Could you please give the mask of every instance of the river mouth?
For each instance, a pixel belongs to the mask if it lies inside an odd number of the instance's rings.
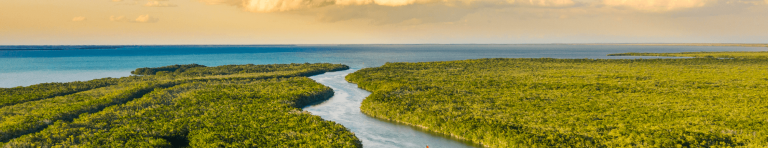
[[[344,78],[347,74],[357,71],[358,69],[344,70],[346,71],[330,72],[310,77],[317,82],[332,88],[334,92],[334,96],[328,100],[321,103],[305,107],[304,110],[328,120],[341,124],[353,132],[363,142],[363,146],[375,148],[384,147],[411,147],[416,148],[429,146],[435,148],[462,148],[483,147],[464,140],[458,139],[445,135],[424,130],[420,128],[367,116],[360,111],[360,107],[363,99],[372,93],[358,88],[356,84],[349,83]]]

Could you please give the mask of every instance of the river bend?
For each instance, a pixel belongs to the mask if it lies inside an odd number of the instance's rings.
[[[387,148],[391,147],[404,148],[422,148],[428,145],[431,148],[467,148],[476,146],[467,142],[454,139],[447,136],[436,134],[413,127],[370,117],[364,114],[359,110],[363,99],[372,93],[358,88],[356,84],[349,83],[343,78],[348,74],[358,70],[356,69],[344,70],[346,71],[330,72],[310,77],[312,79],[333,89],[335,95],[328,100],[322,103],[306,107],[303,109],[310,112],[314,115],[320,116],[324,119],[336,122],[350,129],[363,142],[363,146],[367,148]]]

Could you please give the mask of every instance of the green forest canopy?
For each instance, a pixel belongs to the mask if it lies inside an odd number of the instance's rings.
[[[655,56],[676,57],[684,57],[707,58],[721,58],[744,59],[768,59],[768,51],[730,51],[726,52],[692,52],[670,53],[626,53],[608,54],[608,56]]]
[[[334,94],[331,89],[305,77],[326,72],[348,69],[346,65],[321,63],[315,64],[307,64],[237,65],[227,65],[214,67],[196,66],[188,66],[183,70],[164,71],[163,75],[150,75],[103,79],[81,82],[39,84],[27,87],[4,88],[2,95],[15,96],[31,96],[36,99],[15,99],[20,101],[7,101],[0,109],[0,145],[7,147],[49,147],[54,146],[73,147],[242,147],[362,147],[360,140],[355,137],[353,133],[341,125],[310,114],[300,108],[311,103],[328,99]]]
[[[588,45],[621,45],[642,46],[721,46],[740,47],[768,47],[768,44],[758,44],[738,43],[643,43],[641,44],[585,44]]]
[[[137,70],[131,71],[131,74],[138,75],[154,75],[158,73],[159,72],[183,72],[188,69],[192,68],[201,67],[206,67],[206,66],[192,63],[194,64],[178,65],[172,65],[160,67],[148,68],[150,67],[140,68],[135,69]]]
[[[736,146],[759,147],[768,147],[768,90],[768,59],[728,59],[706,58],[678,59],[512,59],[498,58],[439,62],[399,63],[388,63],[380,67],[362,69],[347,76],[347,80],[373,93],[363,101],[361,110],[371,116],[419,126],[429,130],[462,138],[490,147],[732,147]]]

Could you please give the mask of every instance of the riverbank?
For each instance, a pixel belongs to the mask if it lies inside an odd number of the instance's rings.
[[[327,73],[310,77],[314,80],[333,89],[335,94],[332,98],[319,104],[305,107],[304,110],[321,117],[326,120],[334,121],[350,129],[362,142],[365,147],[375,148],[382,147],[424,147],[426,146],[435,147],[466,148],[479,147],[483,146],[473,144],[469,141],[458,139],[438,133],[434,133],[417,127],[376,118],[365,115],[360,110],[361,103],[371,92],[360,89],[356,85],[343,80],[346,75],[357,70],[355,69]]]

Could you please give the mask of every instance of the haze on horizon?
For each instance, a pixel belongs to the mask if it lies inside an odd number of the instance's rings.
[[[0,4],[0,45],[135,44],[417,44],[422,43],[455,44],[471,43],[484,44],[551,43],[765,43],[768,39],[768,0],[94,0],[49,1],[37,0],[2,0]]]

